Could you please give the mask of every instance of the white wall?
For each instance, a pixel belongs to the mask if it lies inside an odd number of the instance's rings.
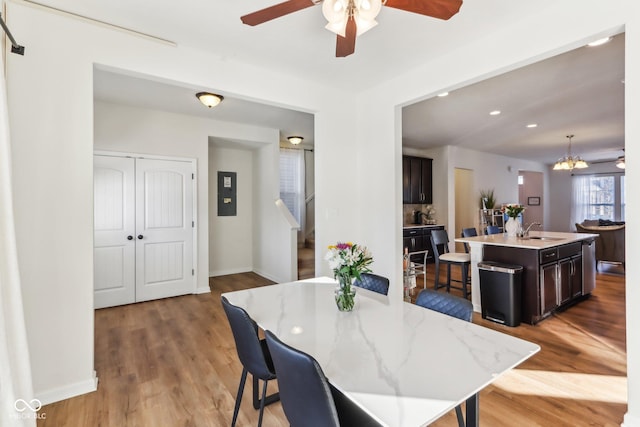
[[[215,276],[245,272],[253,270],[253,249],[254,245],[253,216],[260,213],[254,206],[253,150],[245,149],[233,149],[210,144],[209,153],[209,276]],[[219,171],[230,172],[237,172],[237,216],[218,216],[217,183],[217,176]]]
[[[208,291],[208,211],[208,202],[207,137],[202,127],[194,126],[196,121],[186,116],[95,101],[94,106],[94,149],[101,150],[179,157],[196,159],[197,169],[197,210],[196,221],[198,225],[197,243],[198,255],[196,260],[197,268],[197,289]],[[205,120],[198,120],[203,125]]]
[[[403,149],[404,153],[433,158],[433,190],[434,196],[433,205],[436,210],[436,216],[438,224],[444,224],[447,230],[455,230],[455,187],[455,181],[454,176],[456,168],[468,169],[474,171],[474,187],[471,192],[474,196],[473,205],[478,206],[480,195],[480,190],[493,189],[497,204],[518,202],[518,170],[526,170],[547,173],[547,167],[540,163],[491,154],[452,146],[420,150],[408,148]]]
[[[16,232],[23,289],[25,316],[36,396],[46,403],[95,389],[93,344],[93,214],[93,69],[95,64],[214,90],[222,88],[225,94],[265,101],[306,111],[328,110],[323,116],[325,125],[331,123],[331,129],[316,136],[315,141],[321,145],[325,138],[348,145],[343,136],[349,121],[334,120],[333,113],[327,106],[334,102],[352,106],[351,101],[341,102],[346,95],[330,88],[317,86],[298,79],[228,60],[224,61],[194,49],[169,46],[103,26],[79,20],[24,3],[7,3],[10,26],[28,49],[28,56],[7,56],[7,83],[12,145],[12,156],[16,219]],[[278,143],[278,135],[264,139],[263,130],[258,128],[243,135],[244,140]],[[237,127],[216,128],[218,138],[233,139],[238,136]],[[206,178],[199,182],[207,187],[206,169],[199,168]],[[348,117],[354,110],[342,110],[338,113]],[[325,150],[330,157],[336,157],[338,151]],[[206,258],[199,263],[205,266],[204,277],[208,271]],[[202,253],[206,255],[208,251],[205,239]]]
[[[626,26],[626,138],[634,142],[640,135],[639,122],[633,118],[640,114],[640,82],[630,83],[631,76],[640,75],[640,16],[638,5],[631,0],[617,0],[605,2],[594,0],[567,0],[523,18],[509,27],[502,27],[483,38],[471,41],[464,47],[410,70],[359,95],[357,101],[358,116],[368,118],[366,131],[360,132],[358,142],[363,152],[368,147],[367,161],[361,164],[361,191],[368,195],[373,195],[366,185],[381,183],[377,196],[384,200],[377,205],[396,206],[396,210],[383,209],[376,215],[367,215],[371,212],[365,204],[360,205],[363,230],[385,230],[385,236],[371,242],[374,256],[385,258],[385,273],[399,282],[402,274],[401,254],[402,242],[400,231],[402,225],[401,198],[401,139],[397,111],[402,105],[471,83],[583,45],[586,40],[618,32]],[[624,425],[640,426],[640,373],[636,365],[640,348],[640,333],[627,327],[628,336],[629,384],[629,408]],[[640,323],[640,312],[637,308],[640,292],[637,287],[629,285],[627,291],[628,316],[628,325]],[[518,200],[517,183],[513,184],[512,189],[502,187],[501,183],[494,182],[499,200]],[[449,172],[442,179],[450,192],[452,185],[451,168],[474,166],[455,164],[453,152],[447,159]],[[627,283],[633,284],[640,275],[640,269],[635,267],[627,268]],[[640,250],[637,244],[627,240],[627,255],[631,260]],[[627,222],[630,235],[640,227],[640,219],[630,217]],[[637,198],[628,202],[630,213],[639,208]],[[517,169],[536,170],[530,167],[513,163],[512,168],[517,175]],[[453,210],[448,201],[447,224],[452,223]],[[635,151],[627,144],[626,155],[628,164]],[[632,182],[632,174],[637,171],[631,165],[627,170],[627,178]],[[390,289],[390,294],[401,299],[401,291]],[[479,189],[493,186],[491,182],[478,183]],[[434,203],[443,203],[434,192]],[[474,163],[483,163],[475,156]],[[388,104],[396,106],[395,111]]]
[[[279,190],[279,148],[277,144],[272,144],[254,152],[254,195],[260,209],[253,218],[255,236],[253,254],[255,272],[276,282],[285,282],[297,280],[297,235],[298,225],[292,215],[286,210],[287,214],[295,224],[291,224],[275,202],[280,199]],[[283,239],[287,241],[285,245],[275,245],[278,241]],[[283,204],[282,208],[287,209]]]
[[[640,75],[640,8],[634,0],[566,0],[512,24],[443,56],[425,60],[424,64],[356,96],[230,60],[225,61],[192,49],[167,46],[20,3],[7,3],[10,27],[28,49],[26,56],[8,55],[7,78],[12,143],[16,225],[25,311],[36,393],[75,394],[91,389],[93,378],[93,328],[92,291],[86,284],[92,282],[92,66],[97,63],[203,87],[315,113],[317,273],[330,273],[322,257],[325,246],[341,238],[365,243],[374,253],[377,272],[401,280],[402,227],[401,170],[401,105],[472,82],[582,44],[585,39],[626,27],[626,137],[631,141],[640,140],[640,122],[632,118],[640,116],[640,84],[630,76]],[[640,426],[640,332],[627,327],[629,405],[625,426]],[[627,286],[627,324],[640,324],[640,287]],[[633,167],[640,153],[631,143],[626,146],[629,182],[637,181],[638,169]],[[640,276],[640,265],[627,264],[627,282],[633,285]],[[633,260],[640,251],[637,242],[627,241],[627,256]],[[630,217],[626,225],[631,236],[640,228],[640,219]],[[640,211],[638,198],[631,197],[628,202],[629,212]],[[401,286],[389,290],[393,301],[402,301]]]

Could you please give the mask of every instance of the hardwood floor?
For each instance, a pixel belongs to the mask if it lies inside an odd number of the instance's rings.
[[[47,417],[38,421],[38,426],[72,427],[83,426],[229,426],[241,371],[228,323],[219,301],[222,292],[265,285],[272,282],[252,273],[211,278],[211,294],[185,296],[99,310],[95,314],[95,364],[99,380],[98,391],[45,406],[39,411]],[[480,426],[619,426],[626,411],[626,378],[624,276],[613,271],[597,275],[597,287],[591,298],[534,326],[526,325],[512,328],[485,321],[477,313],[473,322],[540,344],[542,351],[517,368],[503,376],[480,393]],[[251,387],[248,381],[243,400],[238,426],[257,426],[258,413],[251,405]],[[280,405],[276,403],[265,408],[264,427],[288,426]],[[453,410],[432,425],[437,427],[457,425]]]

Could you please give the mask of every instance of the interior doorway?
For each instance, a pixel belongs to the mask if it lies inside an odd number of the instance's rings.
[[[449,239],[452,240],[456,237],[460,236],[463,228],[476,227],[477,198],[474,194],[474,171],[469,169],[455,168],[454,173],[455,199],[455,229],[449,231]],[[464,252],[464,247],[462,243],[456,243],[456,252]]]
[[[543,224],[544,200],[543,188],[544,176],[543,172],[523,171],[519,171],[518,179],[519,203],[525,207],[523,214],[523,225],[526,226],[535,222]]]
[[[195,219],[193,213],[193,203],[195,165],[194,161],[179,159],[157,159],[103,153],[94,155],[94,308],[102,308],[192,293],[195,289],[194,248]]]

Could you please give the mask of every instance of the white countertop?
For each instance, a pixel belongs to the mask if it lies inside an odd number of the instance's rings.
[[[392,427],[415,427],[429,424],[495,380],[496,377],[524,361],[540,349],[538,345],[468,322],[408,303],[391,304],[386,296],[358,288],[354,312],[344,313],[338,311],[334,299],[335,281],[327,277],[224,293],[232,304],[243,307],[261,328],[270,330],[286,343],[315,357],[332,384],[384,425]]]
[[[514,237],[509,237],[504,233],[463,238],[462,237],[454,239],[457,242],[477,243],[489,245],[513,247],[532,249],[545,249],[570,243],[597,238],[598,234],[578,233],[555,232],[545,231],[531,231],[529,239]]]

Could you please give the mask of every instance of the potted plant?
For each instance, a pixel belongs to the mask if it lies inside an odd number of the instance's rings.
[[[480,208],[483,209],[492,209],[496,206],[496,201],[494,196],[494,192],[493,188],[488,190],[480,190]]]

